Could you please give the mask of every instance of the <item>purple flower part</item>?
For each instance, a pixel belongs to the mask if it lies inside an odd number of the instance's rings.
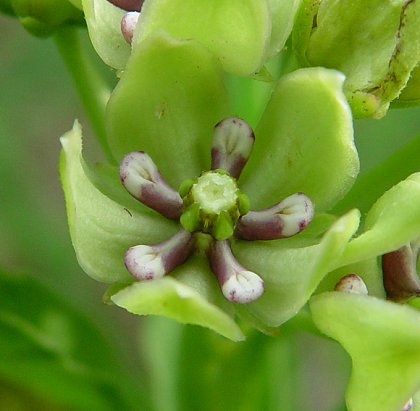
[[[420,246],[420,242],[417,242],[417,244],[413,246],[408,244],[395,251],[382,255],[383,284],[387,294],[388,299],[395,301],[403,301],[415,296],[420,296],[420,280],[417,271],[417,260]]]
[[[215,127],[211,155],[212,161],[211,166],[211,170],[224,169],[234,178],[238,178],[247,161],[252,149],[255,138],[253,131],[249,125],[244,120],[237,118],[226,118],[218,123]]]
[[[232,302],[242,304],[247,304],[259,298],[264,291],[264,281],[256,274],[247,270],[239,264],[233,255],[228,241],[225,240],[221,241],[214,241],[210,247],[208,253],[210,264],[213,271],[216,275],[222,290],[223,295]]]
[[[139,12],[141,9],[144,2],[144,0],[108,0],[109,2],[122,9],[128,11],[135,11]]]
[[[152,280],[162,277],[184,262],[190,255],[194,248],[194,241],[192,235],[182,228],[173,236],[167,240],[161,243],[153,245],[140,245],[129,248],[125,254],[124,261],[128,271],[135,277],[140,280]]]
[[[412,409],[413,405],[414,405],[413,400],[411,397],[404,406],[401,411],[410,411]]]
[[[168,185],[160,174],[156,166],[150,157],[143,152],[132,152],[125,156],[120,165],[120,178],[122,183],[129,193],[144,204],[168,218],[175,219],[179,218],[182,212],[183,206],[183,202],[178,192],[173,189]]]
[[[236,226],[235,234],[237,238],[248,240],[270,240],[283,238],[292,236],[300,232],[309,224],[313,217],[314,213],[314,208],[310,199],[302,193],[297,193],[288,197],[279,203],[267,209],[256,211],[251,211],[240,218]]]
[[[129,12],[122,17],[121,22],[121,31],[124,37],[128,44],[131,44],[136,26],[139,18],[140,13],[136,12]]]

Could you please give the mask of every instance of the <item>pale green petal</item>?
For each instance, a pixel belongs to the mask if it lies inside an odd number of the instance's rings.
[[[110,100],[107,113],[109,141],[116,158],[120,160],[127,152],[143,150],[154,160],[165,179],[176,189],[184,179],[196,177],[210,166],[210,152],[214,125],[227,115],[227,96],[222,80],[222,74],[216,60],[206,49],[195,42],[175,40],[162,33],[159,36],[147,39],[136,48],[121,79]]]
[[[145,3],[140,17],[136,43],[145,39],[158,30],[162,29],[177,38],[198,40],[217,56],[226,71],[240,75],[248,75],[257,72],[264,62],[263,61],[270,38],[271,26],[271,20],[267,0],[152,0]]]
[[[260,329],[264,326],[277,327],[295,315],[307,301],[325,275],[334,268],[347,242],[358,227],[360,216],[357,210],[353,210],[335,222],[319,243],[314,245],[300,248],[290,247],[286,239],[270,242],[251,242],[239,241],[233,244],[233,251],[238,260],[247,268],[255,272],[263,278],[265,285],[264,294],[257,301],[238,308],[238,312],[256,324]]]
[[[413,400],[413,407],[411,411],[420,411],[420,391],[419,391],[414,395]]]
[[[279,52],[284,46],[292,30],[295,17],[299,7],[301,0],[285,0],[281,1],[275,0],[268,0],[268,3],[272,20],[272,27],[270,44],[267,52],[267,56],[270,57]]]
[[[420,387],[420,316],[419,312],[409,307],[371,297],[347,293],[332,292],[319,295],[311,299],[310,306],[314,322],[321,331],[330,337],[336,339],[352,357],[353,368],[346,394],[347,407],[349,411],[398,411],[402,409],[406,401],[413,396]]]
[[[103,61],[108,65],[116,69],[120,70],[124,68],[131,53],[131,48],[122,35],[120,26],[122,18],[126,12],[110,3],[106,0],[82,0],[83,8],[90,38],[94,48]]]
[[[244,339],[242,332],[231,316],[225,312],[225,308],[229,309],[229,305],[223,298],[214,278],[208,267],[208,263],[201,257],[191,258],[168,276],[151,281],[137,282],[114,294],[111,299],[115,304],[137,315],[158,315],[168,317],[182,323],[193,324],[206,327],[234,341],[239,341]]]
[[[412,240],[420,237],[420,173],[415,173],[386,192],[373,206],[367,215],[363,233],[348,244],[342,258],[342,265],[373,257],[395,250]]]
[[[353,130],[351,113],[342,91],[344,76],[339,72],[322,68],[299,69],[280,79],[259,125],[256,130],[256,142],[249,162],[240,181],[242,189],[249,195],[252,207],[257,209],[267,207],[296,192],[303,192],[311,198],[317,211],[326,210],[336,203],[349,189],[358,173],[359,163],[353,140]]]
[[[82,146],[82,137],[80,124],[76,122],[73,129],[64,135],[61,139],[63,149],[60,161],[60,172],[65,195],[70,233],[79,263],[86,273],[96,280],[108,283],[127,280],[133,278],[124,267],[123,258],[126,250],[131,246],[139,244],[148,244],[162,241],[176,231],[177,227],[174,223],[140,205],[131,208],[127,207],[131,199],[127,193],[127,204],[120,204],[112,200],[95,186],[86,174],[84,161],[81,154]],[[115,184],[120,185],[119,180],[115,180]]]

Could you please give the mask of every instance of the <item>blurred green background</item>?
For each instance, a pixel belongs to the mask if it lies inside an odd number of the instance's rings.
[[[0,411],[49,410],[149,410],[165,411],[189,409],[224,410],[222,392],[226,383],[231,393],[240,395],[245,388],[255,397],[255,404],[261,404],[260,397],[269,398],[263,408],[250,406],[250,410],[264,409],[329,411],[342,409],[343,390],[349,373],[349,360],[337,344],[301,332],[279,340],[254,334],[247,343],[235,345],[196,327],[181,327],[164,320],[139,320],[115,307],[104,305],[101,301],[105,288],[85,275],[78,266],[68,234],[63,196],[58,177],[59,137],[71,128],[75,117],[83,124],[89,157],[101,158],[69,75],[51,39],[42,40],[29,36],[13,18],[0,17],[0,269],[2,281],[0,288]],[[363,174],[420,133],[420,108],[403,110],[392,110],[384,120],[364,120],[356,122],[356,140],[360,153]],[[256,389],[262,382],[242,384],[243,374],[251,370],[239,367],[240,359],[248,358],[251,366],[254,356],[268,366],[262,371],[255,371],[255,376],[263,376],[269,394]],[[229,365],[238,365],[238,372],[224,372]]]

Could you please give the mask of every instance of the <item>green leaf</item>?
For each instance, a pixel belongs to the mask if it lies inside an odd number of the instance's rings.
[[[83,8],[91,42],[96,51],[105,63],[114,68],[120,70],[124,69],[131,52],[131,47],[125,40],[121,32],[121,20],[126,12],[110,3],[108,0],[82,0]]]
[[[343,265],[377,256],[397,249],[412,240],[418,237],[420,232],[420,173],[415,173],[386,192],[373,206],[367,215],[364,227],[364,231],[356,238],[349,243],[342,257],[341,262]]]
[[[96,280],[108,283],[133,279],[125,268],[123,260],[125,252],[129,247],[140,244],[153,244],[164,240],[176,231],[176,225],[158,214],[136,203],[133,207],[127,208],[131,200],[116,177],[111,197],[116,198],[115,191],[121,191],[120,196],[126,196],[127,200],[122,204],[115,202],[96,187],[85,171],[87,167],[82,158],[82,137],[80,124],[76,121],[73,129],[64,135],[61,140],[63,147],[60,163],[60,172],[66,199],[67,211],[71,238],[79,263],[86,273]],[[105,185],[100,187],[104,190]]]
[[[191,0],[153,0],[145,3],[139,21],[138,37],[135,41],[136,46],[158,30],[162,29],[178,39],[194,39],[206,46],[209,50],[217,56],[225,71],[240,75],[249,75],[258,71],[263,64],[267,46],[270,40],[271,22],[269,8],[266,0],[255,1],[251,0],[207,0],[203,1]]]
[[[7,274],[0,269],[0,350],[2,359],[0,363],[0,377],[41,397],[70,409],[83,411],[92,410],[110,411],[115,410],[129,410],[133,409],[126,401],[122,387],[131,386],[131,382],[118,366],[107,342],[93,324],[34,278],[20,274]],[[142,399],[135,395],[138,402],[143,403]]]
[[[317,211],[327,210],[348,191],[357,175],[359,168],[358,156],[354,145],[351,113],[342,91],[344,76],[340,73],[322,68],[299,69],[280,79],[257,129],[255,145],[249,161],[240,179],[241,188],[250,198],[252,208],[257,209],[270,206],[296,192],[304,192],[314,203]]]
[[[263,278],[265,285],[264,294],[256,301],[245,306],[237,307],[238,312],[246,319],[252,322],[263,331],[265,327],[277,327],[295,315],[307,301],[325,275],[336,267],[340,257],[349,239],[357,229],[360,216],[356,209],[335,222],[323,237],[320,242],[310,246],[290,247],[287,239],[278,240],[269,242],[251,242],[241,241],[235,242],[232,246],[233,251],[238,260],[247,268],[255,272]]]
[[[412,397],[420,388],[420,316],[419,312],[409,307],[371,297],[347,293],[331,292],[312,297],[310,306],[314,322],[322,332],[338,341],[351,356],[353,364],[353,368],[346,394],[346,400],[349,411],[368,411],[401,410],[408,399]]]
[[[159,315],[174,319],[181,323],[201,325],[210,329],[234,341],[244,340],[244,336],[241,330],[228,313],[232,313],[232,308],[228,302],[224,300],[213,274],[210,270],[206,261],[200,257],[190,257],[187,262],[177,268],[168,276],[150,281],[136,282],[113,295],[111,299],[114,303],[132,313],[139,315]]]

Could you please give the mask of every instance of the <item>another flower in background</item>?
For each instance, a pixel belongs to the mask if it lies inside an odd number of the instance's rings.
[[[394,1],[372,0],[357,0],[350,3],[331,0],[304,0],[301,5],[293,32],[293,45],[301,64],[305,66],[324,66],[342,71],[346,76],[344,89],[355,117],[370,117],[379,118],[385,115],[391,102],[397,99],[402,91],[401,99],[398,103],[403,105],[418,104],[420,94],[417,80],[409,81],[410,76],[418,71],[414,70],[420,61],[420,37],[418,28],[420,24],[420,3],[416,1],[398,0]],[[403,91],[407,85],[407,92]]]
[[[132,0],[83,0],[83,6],[92,44],[105,63],[118,70],[124,70],[132,49],[121,34],[121,21],[127,13],[137,8],[137,4],[142,3],[140,16],[129,16],[129,29],[123,29],[124,35],[129,41],[134,37],[132,48],[161,30],[180,40],[194,39],[210,50],[218,58],[225,72],[249,76],[259,75],[269,79],[271,75],[263,68],[266,61],[282,49],[291,31],[300,0],[281,1],[263,0],[256,2],[252,0],[208,0],[204,1],[190,0],[147,0],[143,2]],[[134,33],[132,30],[138,19],[138,26]]]

